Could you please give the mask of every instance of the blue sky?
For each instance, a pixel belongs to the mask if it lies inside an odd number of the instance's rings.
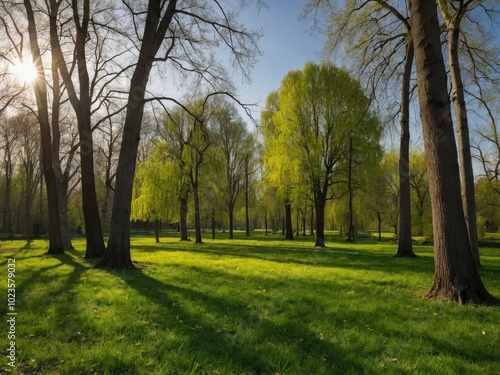
[[[268,8],[259,10],[254,6],[249,6],[241,13],[240,20],[250,29],[263,29],[264,35],[260,41],[260,47],[263,53],[253,71],[251,84],[238,84],[238,95],[244,103],[258,103],[261,107],[265,106],[265,101],[269,93],[278,89],[284,76],[291,70],[302,69],[306,62],[312,61],[319,62],[324,42],[324,37],[320,35],[313,35],[309,32],[310,22],[298,20],[306,1],[295,1],[275,0],[268,2]],[[256,113],[256,120],[260,115]]]

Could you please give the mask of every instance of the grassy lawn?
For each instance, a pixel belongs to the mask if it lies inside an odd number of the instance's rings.
[[[162,243],[157,245],[151,237],[137,237],[132,240],[133,257],[140,269],[114,272],[91,269],[92,263],[83,259],[84,240],[74,240],[75,249],[62,256],[46,256],[46,241],[0,241],[1,296],[0,311],[3,320],[0,341],[2,349],[1,368],[8,373],[6,350],[9,346],[7,336],[7,259],[16,258],[16,325],[17,373],[26,374],[378,374],[500,374],[500,308],[465,306],[421,298],[433,279],[432,246],[415,246],[418,259],[394,259],[396,244],[366,240],[347,245],[334,237],[328,239],[329,249],[313,249],[311,238],[300,237],[294,241],[282,241],[280,236],[253,236],[247,239],[240,235],[236,240],[205,240],[206,244],[181,243],[174,237],[162,237]],[[500,297],[500,247],[500,242],[493,238],[482,251],[482,278],[491,293]]]

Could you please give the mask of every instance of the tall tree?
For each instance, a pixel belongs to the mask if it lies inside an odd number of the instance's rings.
[[[71,2],[70,10],[76,36],[74,38],[74,59],[71,63],[69,68],[62,49],[60,30],[65,21],[60,19],[60,12],[61,0],[50,0],[50,37],[52,57],[61,75],[68,93],[69,99],[77,118],[80,143],[81,180],[82,190],[82,204],[85,224],[86,244],[86,252],[85,257],[90,258],[102,256],[105,250],[95,184],[94,155],[94,144],[92,132],[92,106],[97,82],[104,78],[96,76],[91,79],[88,66],[89,59],[87,55],[91,19],[95,17],[91,12],[90,0],[84,0],[80,10],[80,4],[75,0]],[[78,70],[78,89],[73,81],[71,68],[75,64]],[[99,56],[94,67],[96,72],[103,70]],[[115,73],[114,78],[119,74]],[[98,49],[103,47],[98,45]]]
[[[441,48],[439,23],[436,3],[432,0],[409,0],[411,27],[411,33],[414,45],[420,108],[423,130],[429,186],[433,216],[435,268],[434,282],[425,296],[435,298],[441,297],[455,300],[462,304],[469,302],[475,303],[498,302],[486,289],[481,279],[476,262],[472,253],[464,216],[461,196],[459,166],[447,86],[447,77]]]
[[[57,182],[54,167],[55,156],[53,156],[50,123],[48,110],[47,87],[47,82],[45,78],[44,67],[39,43],[35,17],[30,0],[24,0],[24,5],[28,22],[28,33],[33,64],[38,72],[33,85],[36,101],[41,137],[41,158],[47,193],[49,217],[49,254],[56,254],[64,252],[64,244],[61,230],[60,213]]]
[[[468,9],[474,2],[473,0],[463,1],[453,3],[448,0],[439,0],[438,3],[441,14],[446,23],[447,33],[447,39],[448,61],[451,79],[452,97],[453,106],[455,114],[460,162],[459,166],[461,175],[463,190],[463,204],[465,217],[472,251],[476,262],[480,265],[475,196],[474,187],[474,175],[472,161],[467,109],[465,97],[465,92],[461,72],[459,54],[460,25]]]
[[[389,113],[388,117],[391,122],[396,116],[395,110],[400,113],[400,138],[398,202],[399,212],[398,250],[396,256],[409,257],[415,256],[412,248],[410,186],[408,175],[409,168],[410,130],[410,111],[411,83],[414,55],[414,49],[411,37],[408,13],[405,2],[397,2],[384,0],[350,1],[340,3],[329,0],[310,1],[306,8],[306,13],[313,13],[319,9],[322,16],[328,18],[327,39],[325,50],[334,53],[342,47],[345,54],[350,59],[349,70],[366,83],[366,87],[374,93],[374,97]],[[387,94],[400,91],[401,102],[393,108],[387,104],[395,101],[387,99]],[[335,5],[341,4],[340,8]]]
[[[213,128],[215,145],[223,157],[225,168],[225,179],[221,185],[228,212],[229,224],[229,238],[233,240],[234,234],[234,211],[236,202],[241,191],[245,186],[246,168],[248,163],[250,144],[250,140],[248,132],[241,118],[238,114],[235,106],[228,102],[223,101],[214,113],[214,123]]]
[[[200,1],[179,4],[176,0],[163,1],[157,0],[149,0],[147,7],[141,6],[139,10],[134,9],[135,3],[125,3],[134,18],[135,31],[140,40],[139,53],[130,85],[122,143],[117,170],[115,195],[111,223],[111,228],[107,251],[97,267],[120,268],[133,266],[130,254],[130,226],[129,221],[132,190],[141,124],[145,104],[147,84],[155,61],[167,61],[186,74],[193,74],[201,82],[207,82],[215,87],[221,82],[227,82],[227,74],[215,57],[215,51],[225,46],[232,57],[236,66],[243,69],[244,74],[250,68],[257,52],[257,34],[247,30],[236,22],[236,13],[226,11],[222,2],[218,1],[211,3]]]
[[[273,92],[268,95],[266,102],[266,108],[261,115],[261,126],[264,139],[263,162],[265,170],[264,175],[270,186],[276,189],[277,197],[284,206],[285,210],[284,231],[285,239],[289,240],[293,240],[293,233],[291,213],[291,204],[293,191],[299,184],[300,177],[299,166],[296,159],[293,158],[293,150],[288,145],[282,136],[283,132],[283,126],[277,116],[280,110],[280,98],[278,92]]]

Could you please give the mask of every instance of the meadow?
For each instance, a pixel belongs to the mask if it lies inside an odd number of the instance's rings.
[[[88,261],[83,258],[85,245],[83,238],[74,240],[75,249],[59,256],[46,256],[47,241],[43,240],[23,241],[0,241],[0,313],[2,317],[0,343],[2,350],[0,365],[4,373],[33,374],[302,374],[500,374],[500,307],[466,305],[422,298],[433,279],[433,246],[414,246],[418,257],[411,259],[394,258],[397,244],[366,239],[348,245],[333,234],[327,238],[327,249],[313,249],[311,237],[298,237],[293,241],[283,241],[279,235],[267,236],[255,234],[248,238],[239,232],[236,239],[204,239],[205,243],[179,242],[175,233],[163,233],[160,245],[152,237],[138,236],[132,239],[132,256],[138,269],[119,271],[93,270],[94,260]],[[16,301],[16,370],[8,366],[7,279],[8,259],[15,259]],[[500,297],[500,241],[492,239],[481,247],[483,281],[493,295]]]

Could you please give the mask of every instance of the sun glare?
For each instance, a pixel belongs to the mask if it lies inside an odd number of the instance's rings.
[[[26,83],[33,82],[37,76],[37,72],[36,68],[29,59],[23,59],[25,60],[20,60],[16,62],[13,66],[13,73],[22,81]]]

